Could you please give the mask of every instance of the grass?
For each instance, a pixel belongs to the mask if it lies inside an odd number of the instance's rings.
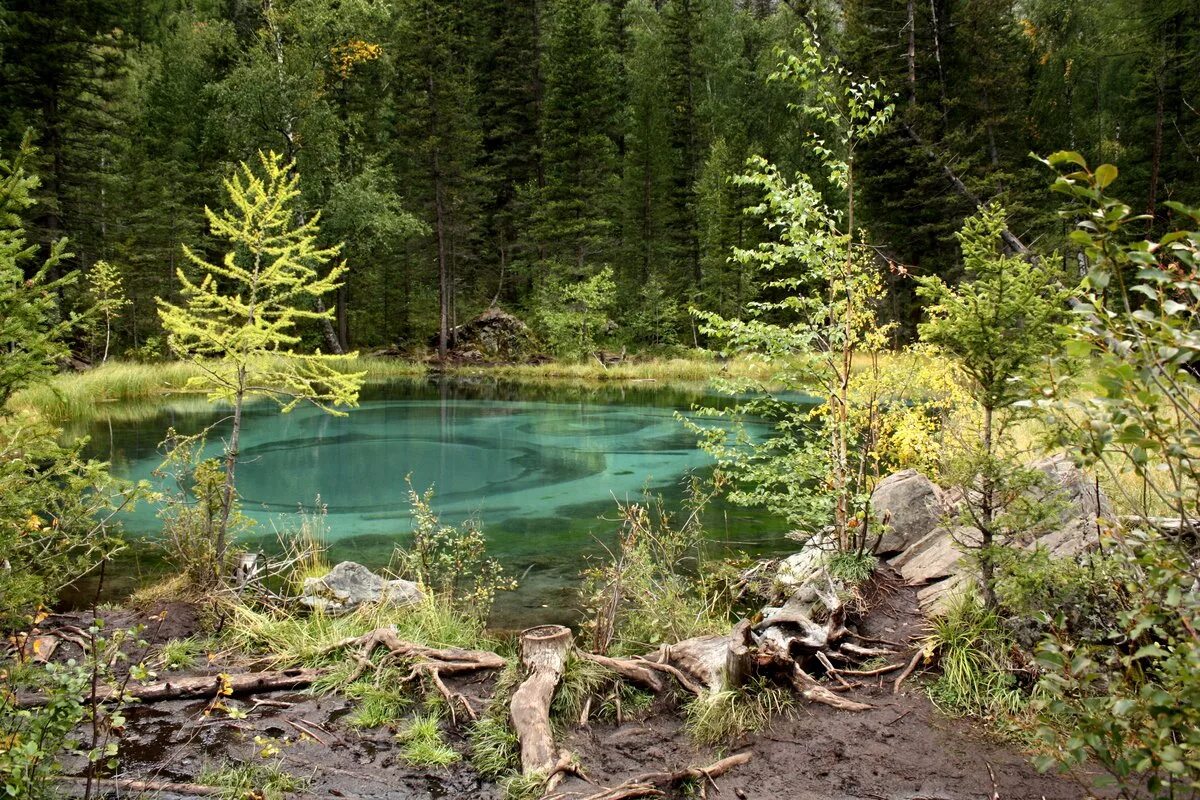
[[[643,719],[648,715],[657,698],[655,694],[637,688],[622,680],[604,697],[597,711],[597,717],[602,720],[612,722]]]
[[[181,670],[190,668],[196,664],[200,655],[204,650],[201,642],[193,639],[172,639],[162,645],[159,655],[159,662],[165,670]]]
[[[937,653],[942,673],[928,688],[930,699],[944,714],[986,717],[1000,715],[1013,716],[1027,706],[1027,697],[1017,686],[1007,662],[1007,654],[1011,649],[1011,642],[997,614],[984,608],[980,600],[969,593],[956,598],[944,615],[935,618],[926,646],[931,651]]]
[[[197,782],[204,785],[214,786],[220,789],[219,797],[223,800],[244,800],[248,798],[260,798],[264,800],[281,800],[287,794],[306,790],[308,782],[283,770],[280,762],[256,763],[237,763],[227,762],[216,768],[204,768],[198,777]]]
[[[396,737],[403,745],[399,756],[412,767],[446,767],[461,760],[461,754],[446,744],[441,731],[441,718],[435,714],[415,715],[407,726]]]
[[[405,690],[402,682],[404,674],[393,668],[385,668],[370,678],[360,679],[341,688],[341,693],[346,697],[356,701],[355,710],[347,721],[352,727],[363,728],[377,728],[394,724],[410,710],[414,703],[414,698]]]
[[[203,392],[188,385],[191,379],[204,374],[201,367],[191,362],[177,361],[147,363],[111,361],[82,372],[61,373],[48,382],[26,388],[9,399],[8,408],[15,412],[34,412],[51,422],[83,421],[104,417],[112,419],[137,418],[158,409],[163,401],[191,395],[202,401]],[[347,371],[365,371],[367,382],[384,381],[402,377],[413,377],[425,374],[425,365],[390,358],[363,357],[336,363]],[[116,415],[114,403],[123,406]]]
[[[566,660],[562,676],[551,703],[550,714],[552,721],[560,726],[573,727],[578,724],[584,706],[588,699],[597,695],[605,685],[611,682],[614,676],[609,670],[592,661],[577,657],[573,652]]]
[[[480,775],[489,780],[496,780],[518,768],[519,764],[519,741],[516,734],[502,717],[485,716],[473,725],[469,735],[471,764]]]
[[[538,772],[528,774],[516,773],[501,781],[501,786],[505,794],[505,800],[536,800],[544,795],[547,781],[545,776]]]
[[[706,693],[690,701],[685,708],[685,728],[694,742],[707,745],[727,743],[745,734],[759,731],[765,728],[773,717],[787,711],[795,704],[791,693],[780,688],[757,681],[740,688]]]
[[[833,577],[838,578],[853,586],[859,585],[867,581],[875,571],[878,560],[873,554],[865,552],[844,552],[840,551],[829,557],[827,564],[828,571]]]
[[[298,666],[335,668],[330,680],[348,677],[354,665],[339,651],[330,651],[331,646],[345,639],[360,636],[380,627],[394,626],[400,638],[433,647],[484,647],[488,645],[481,625],[456,613],[429,598],[418,605],[404,608],[385,606],[361,607],[348,614],[338,616],[316,613],[303,617],[261,611],[231,604],[225,633],[227,645],[248,652],[262,654],[265,661],[277,667]]]

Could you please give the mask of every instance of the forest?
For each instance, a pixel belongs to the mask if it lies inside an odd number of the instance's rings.
[[[7,798],[614,800],[645,797],[845,800],[1189,800],[1200,792],[1200,4],[1182,0],[0,0],[0,789]]]
[[[87,0],[25,3],[9,0],[1,32],[0,141],[9,152],[32,130],[41,180],[30,236],[42,245],[69,236],[72,254],[62,266],[87,270],[102,260],[121,269],[131,305],[113,332],[115,353],[163,350],[153,297],[173,293],[181,246],[211,248],[202,209],[219,204],[221,175],[262,149],[294,161],[301,178],[300,212],[321,211],[323,244],[345,242],[346,280],[324,302],[337,309],[333,324],[308,335],[328,352],[390,347],[421,348],[496,303],[553,336],[581,284],[604,275],[597,301],[611,349],[704,345],[689,308],[738,315],[761,291],[728,256],[770,234],[745,211],[759,202],[752,189],[731,180],[759,155],[786,173],[816,171],[808,131],[792,123],[793,92],[771,77],[781,49],[815,35],[853,72],[878,80],[897,105],[894,125],[855,154],[856,223],[868,231],[886,279],[883,311],[897,344],[913,340],[920,312],[911,275],[957,276],[961,268],[953,234],[982,201],[998,201],[1007,210],[1011,244],[1075,258],[1040,167],[1029,155],[1068,150],[1120,166],[1125,200],[1153,217],[1153,233],[1170,224],[1163,200],[1187,200],[1198,179],[1197,10],[1188,0],[1029,0],[868,0],[772,2],[476,1],[464,2]]]

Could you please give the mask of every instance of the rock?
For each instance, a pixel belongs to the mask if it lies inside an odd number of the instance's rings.
[[[522,362],[539,359],[540,355],[537,341],[529,327],[522,320],[493,305],[475,318],[454,328],[452,337],[455,345],[448,357],[455,361],[473,363],[506,362]],[[438,342],[436,336],[429,341],[430,346],[436,348]]]
[[[941,490],[925,476],[913,469],[906,469],[884,478],[876,487],[871,496],[870,504],[873,516],[884,524],[885,531],[877,549],[878,554],[899,553],[927,535],[941,524],[945,512]]]
[[[1097,491],[1096,483],[1073,463],[1066,454],[1058,454],[1028,465],[1045,474],[1049,480],[1047,488],[1034,493],[1039,499],[1052,500],[1062,504],[1059,515],[1064,524],[1083,518],[1112,518],[1112,509],[1103,493]]]
[[[300,602],[309,608],[337,613],[350,610],[362,604],[384,603],[397,606],[415,605],[423,600],[423,593],[416,583],[400,579],[388,580],[374,573],[357,562],[346,561],[338,564],[325,576],[318,578],[306,578]]]
[[[953,529],[940,528],[931,533],[922,550],[898,565],[902,576],[909,585],[918,585],[930,583],[948,578],[959,573],[964,549],[977,546],[981,537],[977,529],[961,526]]]
[[[965,575],[954,575],[948,578],[929,585],[917,591],[918,604],[924,613],[930,616],[944,615],[950,608],[956,599],[969,589],[975,583],[973,579]]]

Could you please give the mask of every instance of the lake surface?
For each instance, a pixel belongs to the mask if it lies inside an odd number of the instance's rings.
[[[421,379],[366,387],[360,407],[339,418],[305,407],[282,416],[269,404],[255,404],[246,413],[237,481],[245,513],[257,523],[245,543],[269,551],[275,548],[277,531],[296,527],[298,513],[324,506],[331,560],[353,559],[372,567],[387,566],[396,545],[408,541],[412,525],[405,478],[409,474],[416,490],[435,489],[433,508],[445,522],[458,523],[471,516],[482,522],[491,554],[522,582],[519,589],[498,599],[494,623],[502,626],[569,619],[584,562],[614,540],[617,501],[638,500],[647,490],[664,495],[670,509],[679,506],[686,476],[710,471],[712,463],[675,415],[693,416],[694,404],[719,405],[727,400],[700,392],[644,387],[575,388],[476,381]],[[131,479],[151,479],[162,458],[159,444],[169,426],[188,435],[222,419],[226,412],[191,399],[166,406],[136,421],[94,423],[89,431],[91,455],[111,461],[115,475]],[[716,503],[706,514],[707,527],[718,551],[775,552],[786,547],[784,521],[765,513]],[[163,570],[142,548],[132,548],[120,570],[126,584]],[[145,504],[122,519],[129,535],[153,537],[160,527],[155,508]],[[217,426],[206,453],[218,454],[223,427]]]

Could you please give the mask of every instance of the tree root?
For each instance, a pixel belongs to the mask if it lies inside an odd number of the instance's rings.
[[[619,785],[586,796],[581,800],[625,800],[629,798],[664,796],[666,791],[686,781],[693,780],[711,781],[732,769],[750,761],[752,756],[751,752],[743,752],[720,760],[705,767],[691,767],[672,772],[653,772],[642,774]]]

